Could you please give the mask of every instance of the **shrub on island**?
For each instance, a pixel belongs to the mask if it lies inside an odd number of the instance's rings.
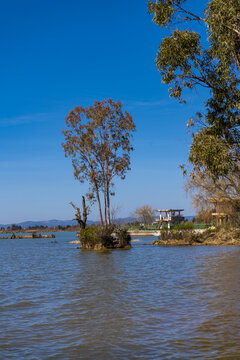
[[[132,246],[130,245],[131,237],[126,229],[116,229],[115,225],[111,225],[99,226],[101,225],[96,226],[92,225],[86,228],[81,230],[80,235],[81,248],[84,249],[100,250],[109,249],[128,249]]]

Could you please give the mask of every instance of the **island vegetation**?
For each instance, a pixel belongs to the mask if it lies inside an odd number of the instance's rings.
[[[212,245],[240,245],[240,230],[234,227],[230,226],[224,226],[219,227],[215,226],[210,227],[210,228],[200,231],[190,229],[176,230],[161,230],[161,233],[158,239],[153,241],[151,245],[172,246],[192,246],[203,245],[207,246]]]

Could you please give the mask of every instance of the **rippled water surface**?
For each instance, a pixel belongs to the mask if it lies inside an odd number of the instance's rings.
[[[133,248],[128,251],[115,251],[107,253],[100,253],[78,250],[76,244],[69,244],[69,240],[74,240],[75,233],[56,233],[57,244],[50,239],[0,240],[0,359],[236,359],[240,359],[240,247],[164,247],[150,246],[151,238],[144,238],[137,242],[133,242]]]

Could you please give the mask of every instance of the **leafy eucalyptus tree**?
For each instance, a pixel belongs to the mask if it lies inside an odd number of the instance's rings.
[[[114,178],[118,177],[124,179],[128,170],[130,170],[130,154],[133,149],[131,141],[135,127],[132,117],[128,112],[123,112],[122,105],[120,101],[115,102],[111,99],[101,101],[97,101],[91,106],[85,108],[81,106],[75,107],[68,115],[65,122],[67,127],[63,131],[65,138],[63,146],[66,156],[71,158],[74,171],[75,178],[82,182],[87,181],[91,187],[90,196],[96,198],[98,205],[101,224],[110,224],[110,195],[113,195]],[[104,206],[104,213],[102,209],[101,194],[103,194]]]
[[[231,193],[239,191],[239,185],[235,186],[232,180],[236,175],[240,176],[240,39],[240,0],[215,0],[205,1],[205,8],[201,13],[191,9],[191,4],[196,6],[192,8],[197,9],[195,0],[186,2],[186,0],[149,0],[148,7],[155,23],[161,27],[169,30],[169,36],[164,37],[157,52],[156,65],[162,76],[162,82],[168,84],[170,96],[177,98],[181,102],[186,102],[184,90],[202,87],[208,89],[208,98],[202,110],[188,122],[188,126],[197,125],[197,129],[192,132],[193,139],[189,155],[189,161],[192,166],[190,176],[210,177],[213,182],[228,184],[225,188]]]

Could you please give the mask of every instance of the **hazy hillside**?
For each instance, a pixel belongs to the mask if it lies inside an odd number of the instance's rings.
[[[14,224],[20,226],[24,229],[26,229],[26,228],[38,225],[41,226],[56,227],[60,225],[61,226],[73,225],[77,225],[77,222],[73,220],[63,220],[51,219],[53,220],[41,221],[26,221],[18,223],[16,223]],[[119,223],[129,222],[133,221],[133,219],[129,217],[125,218],[120,218],[116,220]],[[0,227],[8,228],[7,227],[13,225],[11,224],[0,224]],[[96,224],[99,222],[90,220],[86,222],[89,224]]]

